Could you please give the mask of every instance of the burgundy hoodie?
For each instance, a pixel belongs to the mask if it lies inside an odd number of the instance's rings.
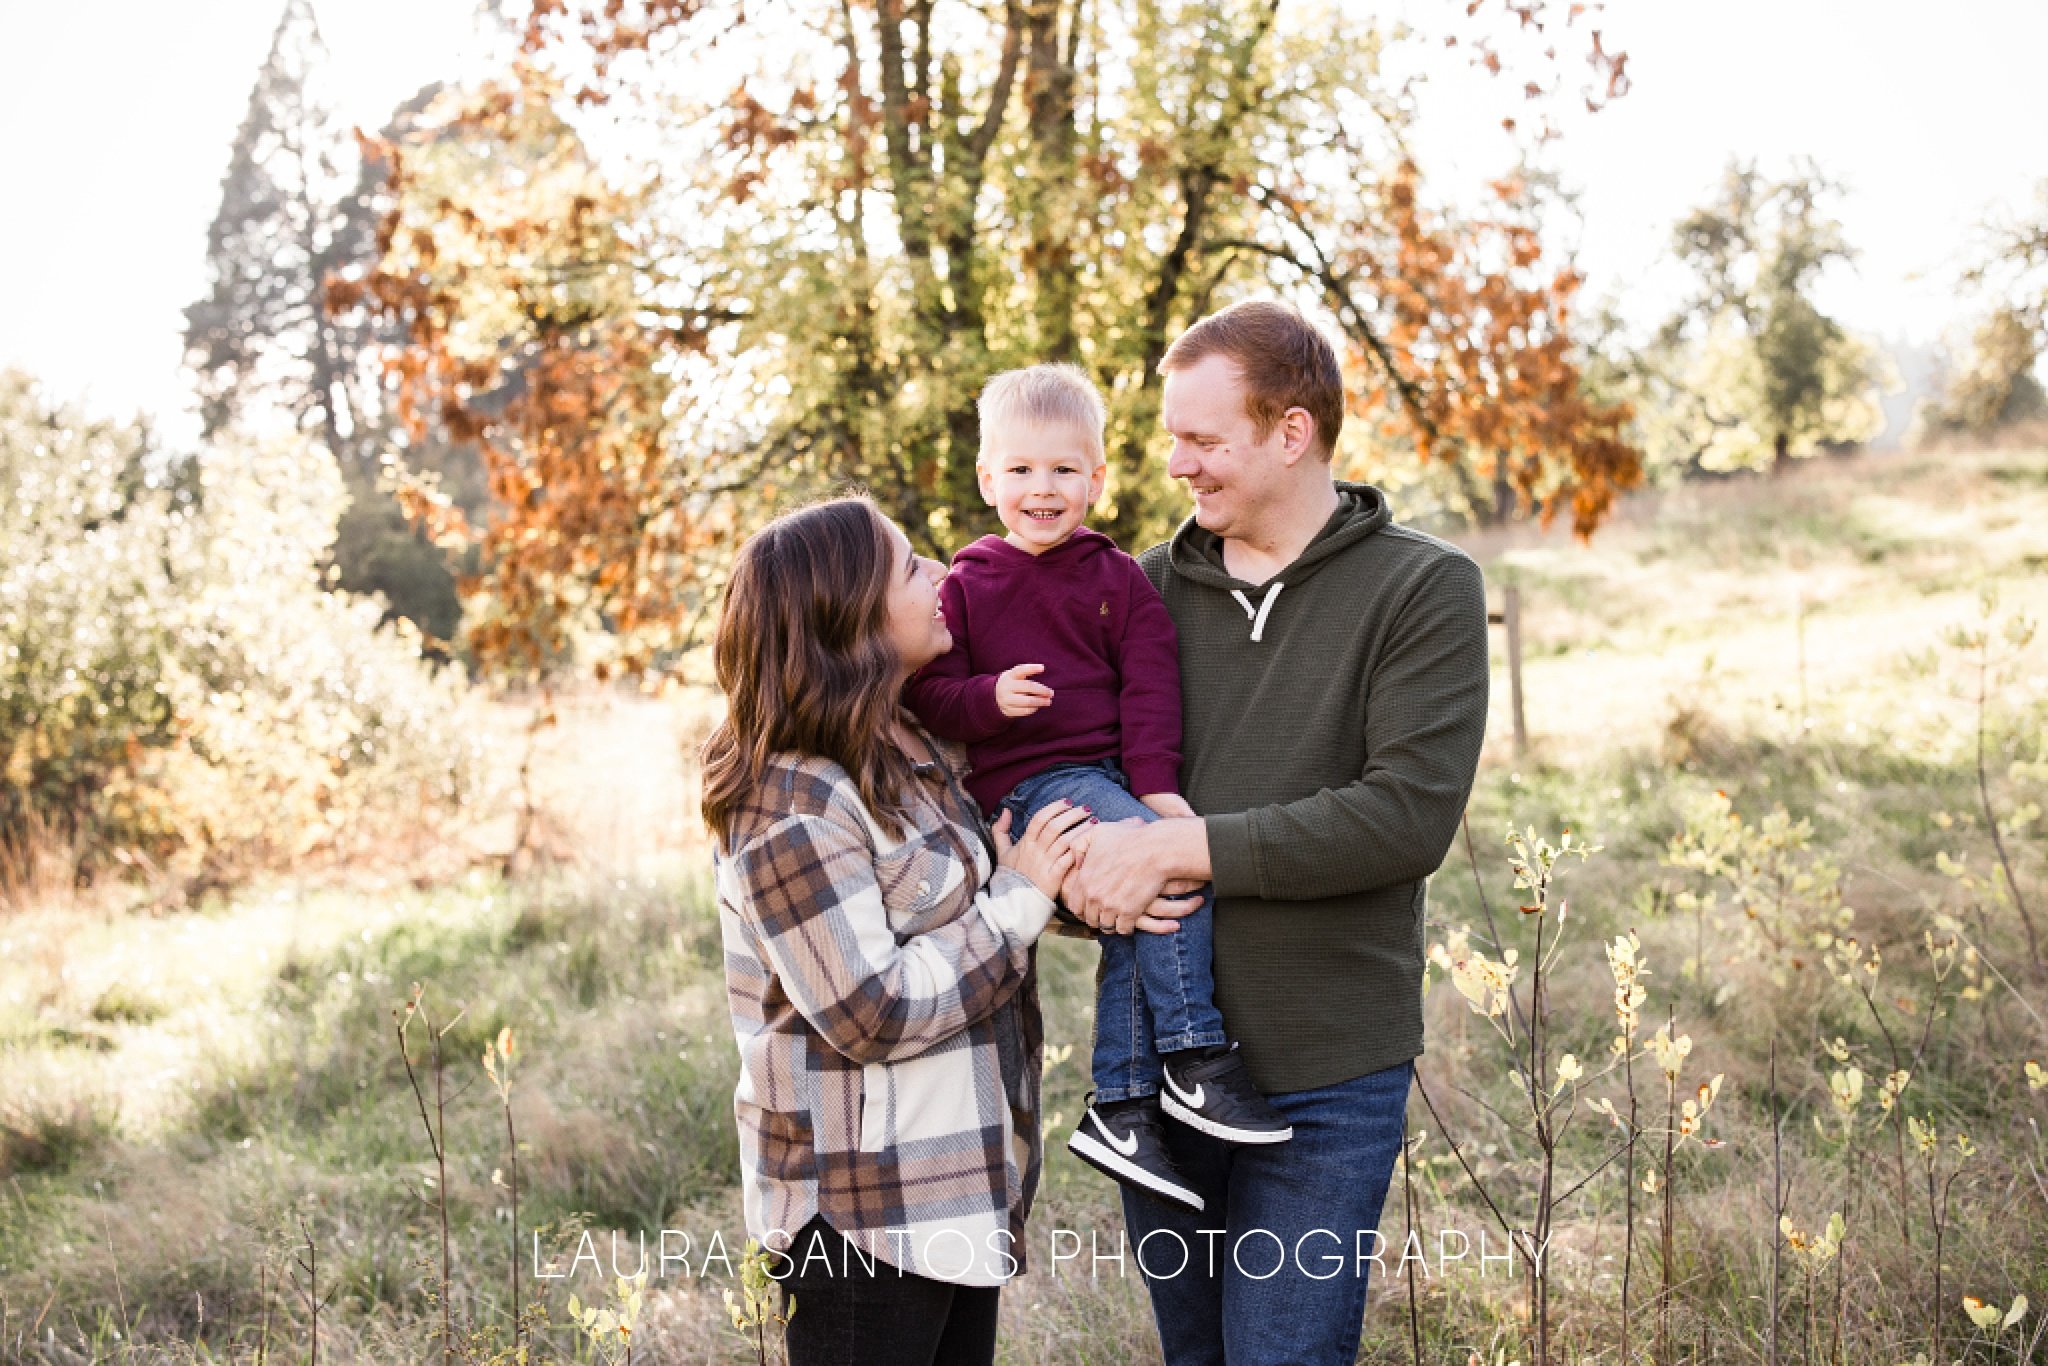
[[[1084,527],[1057,547],[1035,556],[991,534],[958,551],[939,595],[954,647],[913,676],[906,689],[906,703],[931,732],[968,745],[970,792],[990,816],[1016,784],[1055,765],[1115,760],[1124,769],[1134,796],[1177,792],[1181,736],[1181,702],[1175,628],[1160,597],[1134,559],[1119,550],[1108,537]],[[1033,679],[1054,692],[1052,704],[1022,718],[1005,717],[994,700],[998,674],[1025,662],[1045,666]]]

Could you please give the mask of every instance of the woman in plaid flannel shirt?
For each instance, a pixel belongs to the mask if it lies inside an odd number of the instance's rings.
[[[987,1363],[993,1360],[998,1288],[1023,1265],[1023,1222],[1038,1179],[1041,1026],[1033,977],[1034,945],[1054,912],[1054,898],[1076,856],[1070,836],[1091,818],[1081,807],[1049,807],[1012,844],[1006,816],[990,837],[960,783],[962,755],[922,730],[899,702],[903,682],[952,643],[936,598],[944,567],[913,554],[904,535],[865,499],[837,499],[779,518],[743,546],[725,596],[713,653],[730,714],[704,746],[704,815],[717,840],[716,877],[730,1010],[743,1064],[736,1095],[747,1230],[787,1258],[785,1284],[801,1306],[787,1330],[792,1363]]]

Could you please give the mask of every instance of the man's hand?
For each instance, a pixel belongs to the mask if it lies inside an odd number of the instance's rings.
[[[1185,798],[1176,793],[1165,792],[1146,795],[1139,797],[1142,803],[1161,817],[1169,818],[1178,817],[1193,817],[1197,814]]]
[[[994,697],[1003,716],[1013,718],[1025,717],[1051,704],[1054,696],[1053,690],[1042,684],[1029,681],[1034,675],[1044,672],[1043,664],[1029,663],[1016,666],[998,675]]]
[[[1100,931],[1124,935],[1139,930],[1157,933],[1177,932],[1179,919],[1197,908],[1199,901],[1177,899],[1164,895],[1169,878],[1177,871],[1163,863],[1162,827],[1133,819],[1112,824],[1092,824],[1076,838],[1082,845],[1082,862],[1067,874],[1061,897],[1077,917]]]

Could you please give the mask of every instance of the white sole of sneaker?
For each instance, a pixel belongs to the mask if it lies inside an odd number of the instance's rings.
[[[1161,1108],[1164,1113],[1182,1124],[1228,1142],[1244,1145],[1263,1145],[1280,1143],[1292,1138],[1292,1127],[1277,1131],[1257,1131],[1237,1129],[1200,1115],[1177,1101],[1169,1088],[1161,1092]]]
[[[1134,1185],[1198,1212],[1204,1210],[1204,1201],[1199,1194],[1136,1165],[1084,1130],[1077,1130],[1068,1140],[1069,1151],[1120,1183]]]

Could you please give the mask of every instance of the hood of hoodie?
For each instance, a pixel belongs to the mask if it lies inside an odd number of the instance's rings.
[[[1308,580],[1336,555],[1388,525],[1392,514],[1382,491],[1368,484],[1337,481],[1339,508],[1299,557],[1273,577],[1294,587]],[[1170,544],[1170,561],[1174,572],[1194,582],[1228,591],[1245,584],[1224,568],[1222,537],[1199,526],[1192,516],[1177,530]]]
[[[1047,568],[1062,570],[1085,568],[1098,556],[1117,549],[1109,537],[1084,526],[1077,529],[1069,539],[1050,549],[1035,555],[1011,544],[999,535],[985,535],[955,553],[953,567],[1010,568],[1033,564]]]
[[[1263,585],[1249,585],[1229,573],[1223,562],[1223,538],[1199,526],[1193,517],[1184,522],[1170,542],[1169,557],[1173,572],[1192,582],[1228,593],[1246,613],[1252,642],[1261,642],[1268,618],[1283,591],[1300,587],[1346,549],[1377,533],[1392,520],[1385,494],[1370,484],[1336,481],[1339,507],[1302,553]]]

